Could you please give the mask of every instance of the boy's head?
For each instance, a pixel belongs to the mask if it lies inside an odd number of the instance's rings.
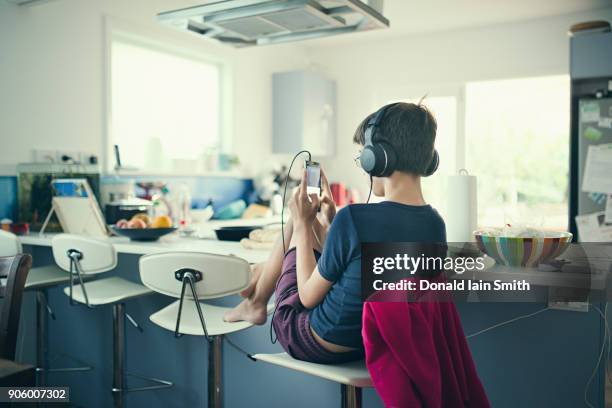
[[[432,114],[424,105],[411,103],[398,103],[387,108],[382,119],[377,127],[373,142],[385,142],[394,150],[396,157],[395,171],[417,176],[425,175],[432,161],[437,127],[436,121]],[[365,133],[369,121],[376,113],[372,113],[361,122],[354,135],[353,141],[361,146],[365,145]],[[379,195],[384,194],[381,184],[375,177],[374,194]]]

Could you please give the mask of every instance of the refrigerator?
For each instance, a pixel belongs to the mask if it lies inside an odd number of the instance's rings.
[[[585,236],[580,236],[580,228],[577,227],[575,217],[581,215],[600,213],[597,218],[601,225],[605,225],[604,220],[604,214],[608,198],[609,191],[584,191],[582,186],[589,186],[594,167],[592,158],[591,169],[588,170],[589,180],[585,179],[585,170],[587,170],[587,161],[590,147],[595,145],[604,150],[609,145],[612,149],[612,96],[601,97],[589,96],[583,96],[576,99],[577,104],[575,112],[577,119],[573,121],[575,128],[573,132],[570,157],[572,172],[570,179],[571,183],[570,206],[570,221],[571,231],[578,240],[584,242],[591,242],[593,237]],[[597,168],[602,170],[601,161]],[[608,175],[612,181],[612,171]],[[608,166],[612,168],[612,160]]]

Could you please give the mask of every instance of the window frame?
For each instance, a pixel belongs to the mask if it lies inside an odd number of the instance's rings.
[[[117,174],[115,167],[115,157],[112,130],[112,114],[113,110],[112,101],[112,51],[113,43],[118,40],[139,47],[217,66],[219,73],[219,142],[218,146],[221,153],[231,153],[233,136],[232,109],[232,68],[228,60],[202,52],[193,48],[186,47],[183,43],[179,43],[157,33],[133,26],[126,26],[122,23],[110,18],[105,18],[104,31],[104,105],[102,174]],[[120,173],[136,176],[178,176],[185,175],[178,171],[167,170],[161,171],[153,171],[146,169],[138,169],[130,170],[124,169]],[[202,172],[198,174],[210,174],[210,172]]]

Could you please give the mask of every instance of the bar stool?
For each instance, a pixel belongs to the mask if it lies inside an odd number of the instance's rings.
[[[46,376],[47,372],[68,372],[87,371],[93,368],[88,366],[61,368],[49,368],[48,359],[47,341],[48,335],[48,318],[49,314],[55,321],[55,315],[47,300],[46,289],[69,282],[70,275],[55,265],[48,265],[46,266],[31,268],[26,281],[24,289],[27,291],[36,291],[36,361],[37,383],[40,386],[46,384]],[[21,244],[17,236],[9,232],[0,230],[0,256],[14,256],[23,252]]]
[[[153,390],[171,387],[173,383],[155,378],[126,373],[125,368],[125,318],[142,333],[143,330],[125,310],[125,301],[134,298],[154,293],[144,286],[118,277],[105,278],[85,283],[83,277],[90,274],[98,274],[110,271],[116,267],[117,261],[116,251],[110,242],[86,237],[67,234],[61,234],[54,237],[52,241],[53,256],[60,268],[76,276],[77,286],[69,279],[70,286],[64,288],[64,292],[70,299],[71,305],[81,304],[91,308],[104,305],[112,305],[113,311],[113,381],[112,390],[115,407],[123,407],[126,392]],[[150,386],[131,388],[127,388],[126,374],[156,384]]]
[[[308,374],[339,383],[341,391],[341,408],[361,408],[362,404],[362,389],[373,387],[370,376],[364,361],[352,362],[334,365],[319,364],[297,360],[293,358],[286,353],[279,353],[275,354],[257,354],[253,356],[254,359]]]
[[[219,408],[223,406],[222,365],[222,350],[224,335],[249,328],[252,324],[244,321],[231,323],[225,322],[222,317],[231,308],[212,305],[199,300],[202,299],[213,299],[235,294],[247,287],[250,279],[250,268],[248,262],[238,257],[189,252],[172,252],[141,256],[139,268],[142,282],[153,291],[179,299],[149,317],[152,322],[165,329],[174,332],[176,338],[185,335],[205,336],[208,342],[208,408]],[[268,305],[268,314],[272,309],[272,305]]]

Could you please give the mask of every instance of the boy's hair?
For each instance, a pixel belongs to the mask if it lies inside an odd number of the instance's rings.
[[[430,164],[432,159],[437,128],[437,122],[429,110],[423,104],[405,103],[399,103],[388,108],[376,130],[373,142],[383,141],[389,144],[395,151],[397,159],[396,170],[417,175],[424,175]],[[365,145],[365,132],[368,122],[376,113],[372,113],[365,118],[357,128],[353,138],[354,143]]]

